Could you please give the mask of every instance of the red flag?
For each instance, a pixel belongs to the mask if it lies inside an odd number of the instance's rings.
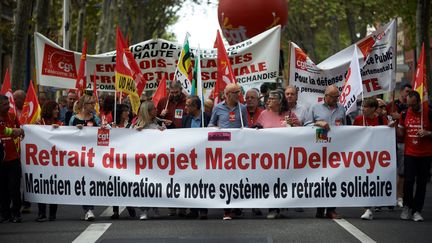
[[[422,43],[422,47],[416,71],[416,74],[414,82],[414,90],[418,92],[420,95],[422,107],[422,119],[421,123],[423,129],[423,124],[426,124],[423,122],[429,123],[428,115],[429,111],[428,102],[428,92],[426,76],[425,57],[424,43]]]
[[[116,91],[120,91],[129,95],[133,112],[137,114],[139,107],[141,94],[145,86],[145,81],[142,74],[140,69],[135,60],[124,39],[119,27],[117,27],[116,54],[116,59],[115,76],[116,81],[115,83]]]
[[[88,41],[84,40],[83,48],[82,49],[82,53],[80,61],[80,64],[77,76],[76,83],[76,88],[78,91],[78,97],[80,97],[83,95],[86,88],[86,81],[85,70],[86,58],[87,46],[87,42]]]
[[[214,103],[215,105],[220,102],[219,96],[222,91],[223,93],[227,84],[232,83],[237,83],[235,76],[233,71],[226,51],[219,31],[218,29],[215,45],[218,50],[217,59],[217,78],[213,94],[215,101]],[[241,103],[244,103],[243,95],[241,93],[239,99]]]
[[[35,124],[38,120],[40,117],[41,110],[36,93],[33,86],[33,82],[31,80],[30,83],[24,103],[21,115],[19,120],[21,125],[28,124]]]
[[[161,99],[167,95],[167,91],[166,80],[165,75],[160,82],[157,89],[154,94],[152,99],[154,103],[154,104],[156,108],[158,104]]]
[[[124,52],[127,59],[129,66],[130,71],[131,69],[131,74],[134,80],[135,80],[137,91],[138,96],[140,97],[145,87],[147,81],[142,74],[141,70],[135,60],[133,55],[130,50],[128,40],[125,40],[121,32],[119,27],[117,27],[117,41],[118,41],[122,42],[120,43],[124,48]]]
[[[10,106],[9,112],[16,114],[15,102],[14,101],[12,89],[11,90],[10,75],[8,70],[7,68],[5,75],[2,87],[0,93],[7,96],[9,100]]]

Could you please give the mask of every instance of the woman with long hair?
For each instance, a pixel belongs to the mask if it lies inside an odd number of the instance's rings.
[[[100,126],[100,121],[99,117],[95,115],[95,97],[85,94],[78,99],[74,106],[74,110],[75,114],[71,118],[69,122],[69,126],[75,126],[79,129],[81,129],[85,126]],[[89,205],[82,205],[85,212],[84,220],[89,221],[93,221],[95,218],[93,211],[95,206]]]
[[[134,126],[137,130],[148,129],[154,129],[165,130],[166,128],[165,124],[164,124],[163,120],[160,119],[156,117],[157,113],[157,109],[152,101],[146,101],[141,104],[139,111],[136,123]]]
[[[38,122],[39,125],[52,125],[53,128],[58,128],[58,127],[63,125],[63,124],[59,119],[60,112],[60,108],[58,104],[54,101],[49,100],[44,103],[44,104],[41,111],[41,118]],[[46,204],[42,203],[38,203],[38,216],[36,220],[38,222],[44,222],[48,220],[53,221],[56,219],[56,214],[58,205],[56,204],[50,204],[49,207],[49,218],[47,218],[46,213]]]
[[[159,120],[156,116],[157,112],[157,109],[152,101],[145,101],[143,102],[142,102],[139,109],[138,116],[136,123],[133,127],[139,131],[143,130],[144,129],[156,129],[161,130],[161,131],[166,129],[165,124]],[[141,220],[145,220],[149,218],[149,209],[151,208],[145,207],[141,207],[140,221]],[[154,217],[159,217],[159,212],[157,208],[153,208],[153,213]]]
[[[131,127],[131,123],[129,121],[129,115],[130,111],[129,107],[125,104],[117,104],[116,107],[116,116],[114,116],[114,110],[112,111],[112,115],[114,122],[110,125],[114,128],[129,128]],[[120,206],[113,206],[113,214],[110,218],[114,220],[120,218],[119,207]],[[136,212],[134,208],[132,207],[126,207],[127,210],[131,218],[135,218],[136,216]]]
[[[80,129],[84,126],[100,126],[100,121],[99,117],[95,115],[95,105],[96,103],[94,97],[86,94],[82,96],[81,96],[76,103],[75,102],[74,109],[75,115],[72,116],[69,122],[70,127],[71,126],[76,126]]]

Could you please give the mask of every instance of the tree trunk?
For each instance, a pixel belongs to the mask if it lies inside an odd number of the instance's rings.
[[[25,70],[26,66],[24,65],[26,58],[27,37],[29,32],[29,23],[31,18],[32,12],[32,0],[18,0],[17,9],[15,16],[15,22],[13,42],[12,68],[11,77],[12,88],[15,90],[18,89],[22,89],[24,86],[25,73],[26,74]]]
[[[35,16],[36,14],[36,22],[35,31],[36,31],[46,36],[48,36],[49,26],[49,22],[50,4],[50,0],[37,0],[36,9]]]
[[[78,52],[81,52],[82,48],[83,38],[84,22],[85,20],[86,10],[87,0],[81,0],[76,2],[78,2],[79,9],[78,14],[78,21],[76,39],[76,48]]]
[[[340,49],[340,34],[339,21],[335,18],[337,17],[332,17],[332,23],[330,29],[330,35],[332,40],[331,45],[331,52],[334,53],[338,52]]]
[[[97,36],[96,51],[96,53],[101,53],[103,52],[104,44],[107,40],[106,39],[107,35],[106,34],[107,28],[106,30],[107,22],[109,22],[110,14],[110,7],[112,0],[104,0],[103,2],[103,6],[101,19],[99,25]]]
[[[356,22],[354,18],[354,16],[351,5],[349,3],[350,1],[345,0],[345,13],[347,17],[347,21],[349,34],[351,41],[352,44],[356,42],[358,39],[356,33],[357,35],[356,26]]]

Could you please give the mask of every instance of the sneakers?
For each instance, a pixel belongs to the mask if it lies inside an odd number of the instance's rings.
[[[21,223],[22,221],[22,217],[20,216],[14,216],[13,218],[12,216],[11,222],[14,223]]]
[[[274,219],[278,218],[279,215],[277,211],[270,211],[267,215],[267,219]]]
[[[86,221],[93,221],[95,219],[94,212],[93,214],[92,210],[88,210],[85,214],[84,219]]]
[[[147,220],[148,218],[148,210],[143,210],[141,214],[140,215],[139,219],[142,220]]]
[[[413,215],[412,220],[416,222],[423,222],[424,220],[422,216],[419,212],[415,212]]]
[[[224,213],[223,220],[231,220],[232,219],[231,214],[232,213]]]
[[[361,219],[366,220],[372,220],[373,218],[373,214],[371,210],[369,209],[368,209],[364,212],[365,213],[361,215]]]
[[[48,218],[44,215],[39,215],[37,219],[36,217],[36,221],[39,222],[44,222],[48,221]]]
[[[397,206],[401,208],[403,208],[403,198],[399,198],[401,197],[397,198]]]
[[[404,220],[408,220],[411,219],[411,213],[409,208],[405,206],[404,208],[403,206],[402,214],[401,212],[400,219]]]

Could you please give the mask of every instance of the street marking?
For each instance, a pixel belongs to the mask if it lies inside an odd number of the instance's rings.
[[[88,226],[73,242],[73,243],[96,242],[104,233],[111,225],[111,223],[96,223]]]
[[[333,219],[333,220],[355,237],[361,242],[368,243],[374,243],[377,241],[375,241],[368,236],[367,235],[344,219]]]
[[[107,207],[101,214],[100,217],[109,217],[113,214],[113,210],[112,206]],[[120,214],[124,211],[126,207],[122,206],[120,207],[119,208],[119,214]]]

